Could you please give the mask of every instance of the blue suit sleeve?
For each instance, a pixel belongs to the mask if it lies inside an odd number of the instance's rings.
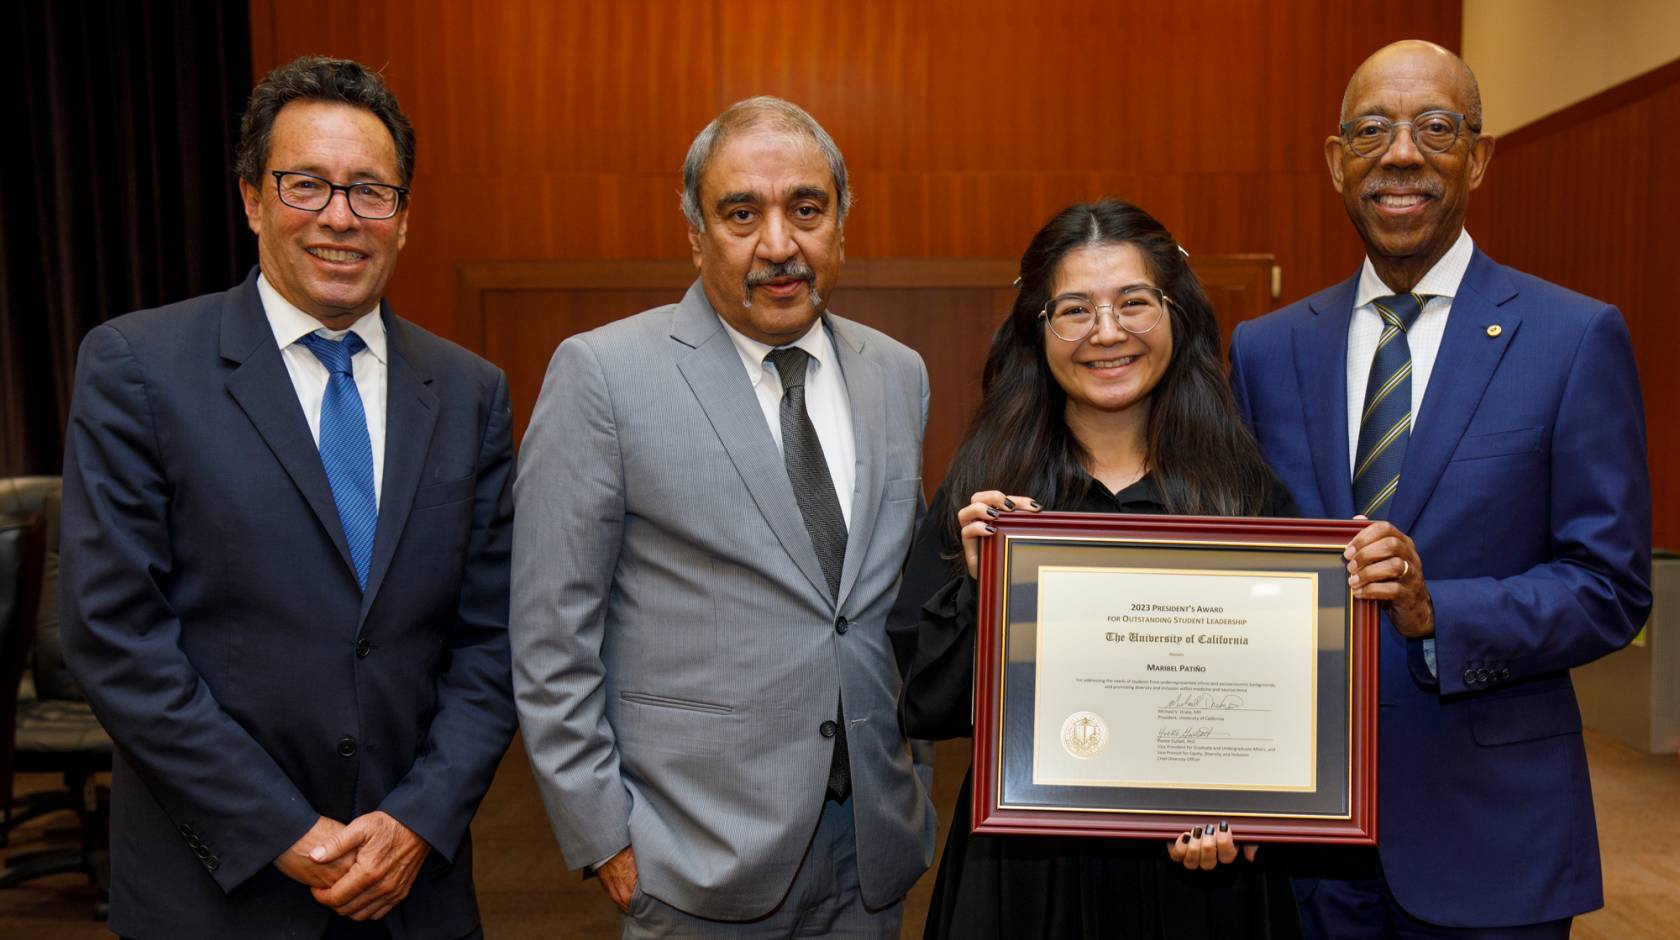
[[[1441,694],[1470,691],[1464,674],[1487,668],[1499,673],[1501,683],[1558,672],[1586,663],[1628,644],[1644,622],[1651,607],[1651,503],[1642,403],[1630,339],[1619,312],[1607,306],[1591,320],[1575,353],[1551,435],[1549,535],[1552,559],[1513,577],[1428,580],[1434,607]],[[1421,655],[1412,655],[1412,673],[1430,683]]]
[[[197,835],[217,861],[210,877],[229,892],[271,863],[310,829],[319,816],[273,758],[221,707],[180,644],[182,625],[165,591],[174,567],[169,519],[173,494],[148,398],[146,378],[124,335],[109,325],[93,329],[81,347],[64,464],[61,602],[65,659],[120,753],[178,828]]]
[[[513,509],[511,488],[514,471],[511,441],[512,413],[505,376],[497,372],[479,452],[467,559],[463,569],[456,621],[444,651],[448,667],[437,679],[437,705],[416,761],[379,807],[415,832],[436,851],[451,861],[512,737],[515,727],[508,630],[510,563]]]
[[[1248,399],[1239,344],[1242,334],[1244,324],[1239,324],[1234,328],[1229,352],[1230,368],[1229,382],[1240,414],[1244,423],[1252,432],[1254,428],[1254,422]]]

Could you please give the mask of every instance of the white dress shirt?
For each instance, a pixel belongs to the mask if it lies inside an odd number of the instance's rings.
[[[366,418],[372,453],[376,508],[381,494],[386,433],[387,369],[387,338],[377,304],[345,330],[330,330],[289,302],[259,273],[257,285],[265,313],[315,442],[319,448],[321,407],[329,377],[328,369],[313,353],[296,341],[312,332],[336,341],[352,330],[356,333],[368,348],[352,358],[353,375]]]
[[[1460,237],[1415,286],[1411,292],[1428,296],[1416,321],[1405,335],[1412,363],[1411,384],[1411,408],[1414,430],[1456,294],[1473,255],[1474,244],[1466,229],[1461,231]],[[1361,418],[1371,366],[1384,325],[1372,302],[1376,299],[1397,293],[1381,280],[1368,256],[1362,268],[1349,330],[1347,359],[1348,411],[1348,460],[1351,475],[1355,467]],[[1422,641],[1423,658],[1432,675],[1437,673],[1434,638],[1427,638]]]
[[[1459,239],[1424,276],[1412,292],[1429,295],[1415,323],[1405,334],[1412,364],[1410,381],[1413,424],[1414,429],[1457,291],[1473,254],[1474,244],[1467,231],[1462,230]],[[1350,474],[1354,471],[1367,382],[1384,324],[1372,301],[1397,292],[1384,283],[1367,256],[1357,287],[1349,330],[1346,366],[1347,373],[1348,459]]]
[[[848,395],[832,341],[820,317],[807,333],[790,345],[802,349],[810,356],[805,379],[805,405],[820,442],[846,525],[849,529],[856,475],[855,458],[856,450]],[[764,358],[775,348],[741,334],[720,317],[720,321],[734,343],[757,396],[764,417],[779,450],[782,446],[780,403],[784,392],[777,370]]]

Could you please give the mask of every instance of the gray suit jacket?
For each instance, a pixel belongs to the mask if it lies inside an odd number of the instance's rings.
[[[830,596],[780,455],[739,357],[697,281],[679,304],[657,308],[564,341],[551,361],[521,453],[516,489],[512,630],[516,694],[524,739],[565,859],[575,869],[633,844],[643,892],[693,914],[718,919],[751,919],[773,910],[790,884],[821,810],[833,741],[818,732],[844,691],[861,891],[872,907],[900,897],[932,861],[936,820],[896,715],[900,679],[884,625],[922,502],[919,472],[928,394],[926,371],[917,354],[874,329],[826,315],[851,402],[857,458],[855,495],[838,605]]]

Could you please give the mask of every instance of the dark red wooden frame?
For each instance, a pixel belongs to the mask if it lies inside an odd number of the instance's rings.
[[[1090,811],[1004,808],[998,806],[998,704],[1003,674],[1001,669],[1003,545],[1009,535],[1096,537],[1146,546],[1161,539],[1216,543],[1245,542],[1286,551],[1310,551],[1348,543],[1368,522],[1341,520],[1056,513],[1005,515],[996,521],[997,537],[986,539],[982,547],[976,665],[972,826],[977,833],[1169,838],[1206,822],[1211,816],[1230,821],[1242,840],[1375,845],[1377,834],[1377,604],[1350,597],[1350,702],[1349,818],[1343,819],[1266,815]]]

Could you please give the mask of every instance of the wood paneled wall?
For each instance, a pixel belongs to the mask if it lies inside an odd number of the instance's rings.
[[[1484,185],[1473,195],[1469,227],[1481,246],[1498,260],[1618,306],[1628,323],[1635,347],[1644,398],[1655,511],[1653,540],[1657,546],[1680,550],[1680,370],[1672,361],[1680,351],[1680,319],[1671,308],[1680,238],[1674,219],[1680,208],[1680,60],[1499,138]]]
[[[1320,0],[1186,0],[1144,3],[1080,0],[1027,4],[1012,0],[862,0],[794,6],[747,0],[250,0],[256,72],[309,52],[348,56],[383,68],[417,127],[419,142],[410,236],[391,296],[403,313],[445,335],[458,335],[452,280],[457,262],[508,259],[681,259],[688,255],[676,197],[681,159],[693,135],[727,103],[758,93],[780,94],[804,105],[830,130],[847,156],[857,202],[847,232],[850,257],[1018,257],[1030,236],[1054,209],[1108,192],[1128,197],[1156,213],[1194,254],[1273,253],[1283,269],[1283,299],[1299,297],[1354,271],[1360,249],[1326,177],[1321,154],[1346,78],[1361,58],[1385,42],[1414,35],[1459,47],[1460,0],[1383,4]]]

